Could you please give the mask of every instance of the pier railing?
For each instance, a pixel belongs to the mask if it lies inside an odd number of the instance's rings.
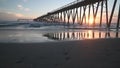
[[[78,3],[79,2],[85,1],[83,0],[77,0],[75,1],[74,1],[68,4],[61,7],[50,12],[51,13],[55,12],[62,9],[67,7]]]

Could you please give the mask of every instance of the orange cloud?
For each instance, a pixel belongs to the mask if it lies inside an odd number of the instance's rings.
[[[25,16],[19,13],[17,13],[14,15],[21,18],[22,17],[23,17]]]

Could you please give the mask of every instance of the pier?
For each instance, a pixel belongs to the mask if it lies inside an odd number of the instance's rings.
[[[102,24],[105,24],[105,28],[107,29],[111,29],[112,28],[111,26],[113,19],[116,26],[116,28],[115,26],[116,30],[119,30],[120,26],[119,28],[120,19],[120,4],[118,0],[113,0],[113,3],[109,4],[108,5],[109,0],[77,0],[73,2],[63,6],[57,9],[47,13],[47,14],[41,16],[33,20],[39,22],[55,23],[63,23],[68,26],[71,24],[74,26],[74,24],[84,25],[91,26],[94,28],[96,27],[96,25],[100,27],[98,28],[102,28]],[[116,17],[116,20],[114,20],[114,17]],[[112,10],[109,10],[109,6],[110,8]],[[117,13],[115,11],[116,9]],[[117,8],[118,6],[119,8]]]

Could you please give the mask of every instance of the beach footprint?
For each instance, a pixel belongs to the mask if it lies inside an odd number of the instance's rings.
[[[70,59],[70,57],[68,53],[69,52],[64,52],[66,62],[67,61],[71,60]]]
[[[25,58],[23,57],[21,57],[17,59],[16,62],[17,63],[23,63]]]
[[[68,56],[64,58],[67,60],[65,61],[69,61],[70,59],[70,57]]]
[[[63,50],[66,62],[67,61],[71,60],[70,59],[69,52],[68,48],[64,47]]]

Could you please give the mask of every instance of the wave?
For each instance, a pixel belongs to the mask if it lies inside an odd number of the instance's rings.
[[[50,27],[51,29],[51,26],[63,26],[66,24],[62,23],[48,23],[42,22],[38,22],[30,21],[32,22],[22,21],[24,22],[16,21],[2,21],[4,22],[0,22],[0,29],[41,29]],[[82,28],[83,26],[83,28],[86,27],[91,27],[86,25],[80,26],[79,24],[75,24],[76,29],[78,27]],[[110,27],[115,28],[116,26],[116,24],[114,23],[110,25],[112,26]],[[106,27],[106,24],[103,24],[102,26],[103,28]],[[96,27],[99,27],[99,25],[96,25]],[[74,25],[70,24],[71,27]]]

